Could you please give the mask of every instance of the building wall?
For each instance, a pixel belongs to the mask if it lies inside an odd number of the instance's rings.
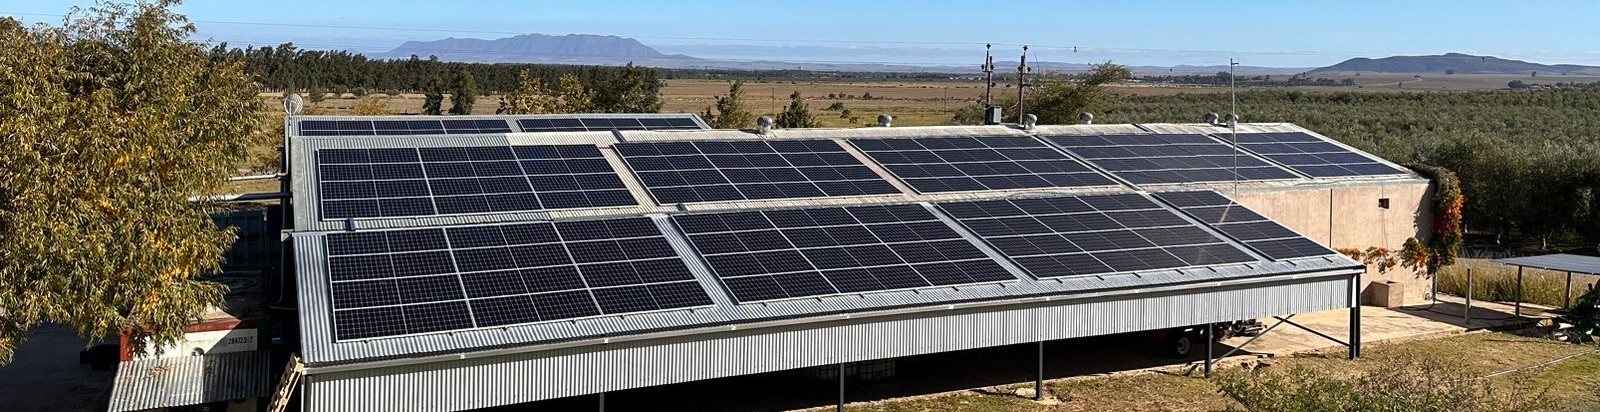
[[[1426,242],[1433,233],[1433,209],[1434,187],[1430,182],[1417,180],[1410,182],[1333,186],[1309,188],[1274,189],[1238,193],[1237,200],[1248,207],[1312,239],[1335,248],[1350,248],[1364,250],[1373,246],[1385,247],[1392,251],[1400,251],[1406,240],[1413,237]],[[1383,274],[1371,266],[1363,279],[1363,303],[1372,303],[1371,286],[1373,282],[1391,281],[1402,284],[1406,303],[1424,302],[1431,291],[1432,278],[1397,265]],[[1390,208],[1384,209],[1379,207],[1380,198],[1390,198]]]
[[[471,409],[715,378],[760,373],[847,362],[880,359],[1058,339],[1157,329],[1348,307],[1350,300],[1350,276],[1325,274],[1312,277],[1184,290],[1128,292],[1120,295],[1056,300],[991,307],[953,309],[943,312],[859,318],[821,323],[795,324],[759,329],[731,329],[712,333],[621,342],[351,371],[329,372],[311,371],[302,390],[306,411],[434,411]]]

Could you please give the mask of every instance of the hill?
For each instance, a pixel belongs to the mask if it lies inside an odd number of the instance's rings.
[[[1353,58],[1334,65],[1311,70],[1310,73],[1351,73],[1355,72],[1419,74],[1428,73],[1441,74],[1450,71],[1459,74],[1494,74],[1525,75],[1535,72],[1543,72],[1551,74],[1600,74],[1600,67],[1564,64],[1550,65],[1486,56],[1480,56],[1457,53],[1450,53],[1442,55],[1412,56],[1394,56],[1374,59],[1370,58]]]
[[[631,38],[582,34],[570,34],[563,36],[536,34],[527,34],[490,40],[471,38],[449,38],[431,41],[408,41],[388,52],[377,55],[378,58],[405,58],[411,55],[424,56],[434,55],[447,61],[496,63],[507,62],[581,62],[587,64],[618,64],[635,61],[690,59],[686,56],[664,54]]]

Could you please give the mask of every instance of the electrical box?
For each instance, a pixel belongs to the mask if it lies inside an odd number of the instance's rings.
[[[1002,107],[989,107],[985,109],[984,118],[984,123],[987,125],[997,125],[1001,123],[1002,115]]]

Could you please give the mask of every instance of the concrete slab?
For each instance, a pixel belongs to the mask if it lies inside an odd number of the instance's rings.
[[[1553,308],[1529,304],[1522,304],[1522,317],[1515,316],[1515,306],[1507,303],[1474,301],[1468,320],[1464,299],[1442,294],[1438,303],[1415,305],[1397,308],[1362,306],[1361,340],[1364,344],[1419,339],[1480,329],[1499,329],[1533,324],[1549,316]],[[1334,349],[1343,350],[1342,345],[1285,323],[1245,346],[1241,353],[1261,355],[1285,356],[1299,353]],[[1299,314],[1289,318],[1293,322],[1340,340],[1349,341],[1349,311],[1345,309],[1334,310]],[[1244,345],[1249,337],[1236,337],[1222,342],[1229,346]],[[1279,321],[1268,318],[1260,320],[1270,327]]]

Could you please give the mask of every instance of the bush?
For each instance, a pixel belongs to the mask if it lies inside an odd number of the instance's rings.
[[[1303,366],[1292,366],[1282,371],[1266,369],[1243,370],[1224,373],[1217,378],[1221,392],[1239,402],[1246,411],[1300,412],[1304,411],[1375,412],[1405,411],[1414,412],[1446,412],[1553,411],[1557,409],[1553,401],[1544,398],[1542,390],[1534,390],[1525,382],[1515,382],[1509,391],[1497,387],[1484,380],[1461,376],[1459,367],[1441,358],[1408,356],[1386,361],[1390,364],[1352,376]]]

